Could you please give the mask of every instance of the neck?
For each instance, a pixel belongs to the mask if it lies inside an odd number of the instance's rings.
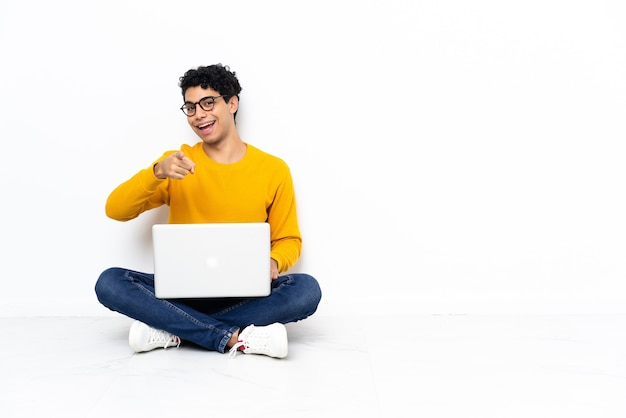
[[[238,162],[244,157],[247,149],[246,144],[238,136],[230,140],[211,144],[203,143],[203,150],[211,160],[221,164],[232,164]]]

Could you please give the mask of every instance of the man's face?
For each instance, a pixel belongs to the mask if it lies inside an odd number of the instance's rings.
[[[221,143],[235,129],[234,118],[233,116],[238,106],[238,101],[237,97],[231,97],[228,103],[218,92],[210,88],[204,89],[199,86],[187,88],[185,95],[185,106],[195,108],[195,113],[191,116],[187,116],[188,122],[195,133],[201,138],[203,142],[209,145]]]

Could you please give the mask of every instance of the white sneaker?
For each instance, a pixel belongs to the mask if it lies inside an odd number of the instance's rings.
[[[229,350],[229,357],[235,357],[238,351],[242,351],[247,354],[261,354],[277,358],[283,358],[287,356],[288,352],[288,345],[286,328],[283,324],[277,323],[266,326],[257,326],[251,325],[245,328],[239,335],[239,341]]]
[[[153,328],[139,321],[135,321],[131,326],[129,334],[129,347],[135,352],[143,352],[152,350],[158,348],[166,348],[172,346],[178,347],[181,342],[180,338],[164,331]]]

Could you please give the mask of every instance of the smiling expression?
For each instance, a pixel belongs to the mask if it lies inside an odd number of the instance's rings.
[[[187,117],[189,124],[193,130],[202,140],[206,145],[216,145],[223,142],[236,131],[234,120],[234,114],[238,107],[238,97],[232,96],[227,103],[222,97],[216,99],[213,107],[210,111],[206,111],[196,104],[196,111],[194,115]],[[185,103],[195,103],[208,96],[220,97],[220,93],[210,88],[204,89],[200,86],[195,86],[187,89],[185,93]]]

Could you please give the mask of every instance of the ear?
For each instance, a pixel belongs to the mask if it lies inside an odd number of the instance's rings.
[[[234,114],[237,112],[238,108],[239,101],[237,96],[232,96],[229,100],[228,104],[229,108],[229,112],[232,114]]]

